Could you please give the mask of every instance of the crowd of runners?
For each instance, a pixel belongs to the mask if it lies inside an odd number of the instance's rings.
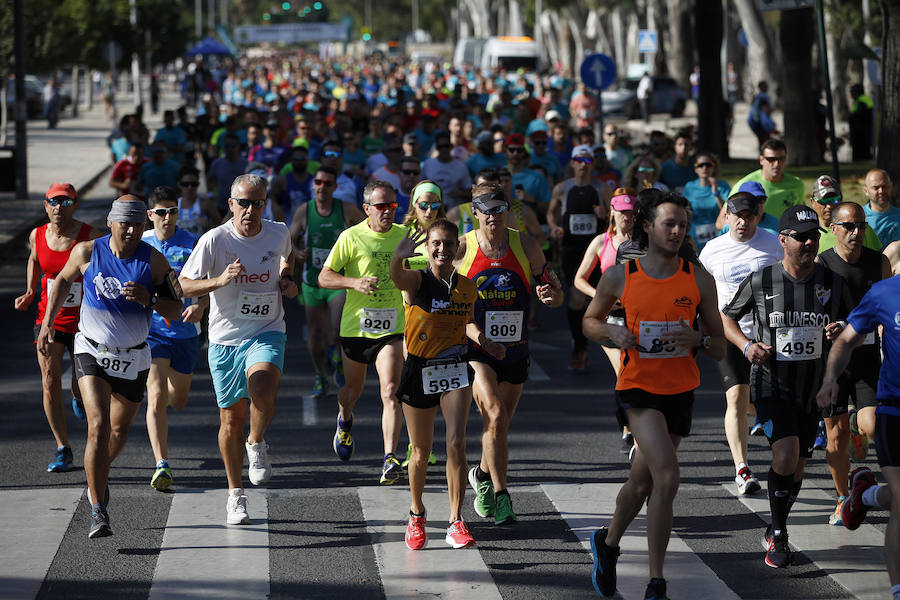
[[[242,476],[246,454],[250,484],[265,485],[274,469],[264,436],[275,415],[287,337],[299,329],[285,321],[284,296],[304,305],[316,399],[337,387],[336,428],[331,444],[338,460],[354,457],[354,411],[373,363],[382,405],[383,461],[374,477],[386,486],[408,479],[411,497],[405,542],[412,551],[425,548],[427,515],[423,495],[438,407],[446,423],[446,483],[450,500],[446,543],[457,549],[476,545],[461,515],[468,482],[477,514],[503,527],[517,522],[507,479],[513,418],[530,370],[529,332],[541,327],[539,306],[564,307],[571,338],[571,372],[588,372],[588,340],[600,341],[616,376],[616,413],[631,468],[610,522],[592,534],[593,584],[604,598],[615,595],[619,540],[646,502],[650,600],[667,597],[663,567],[679,482],[677,447],[690,432],[700,353],[717,362],[723,390],[724,431],[734,462],[736,492],[746,496],[762,491],[747,454],[751,428],[768,439],[772,456],[756,457],[769,499],[772,524],[762,533],[765,564],[778,568],[792,565],[788,520],[814,447],[823,444],[837,503],[822,523],[856,529],[870,510],[890,510],[885,552],[894,600],[900,599],[900,288],[900,209],[892,207],[890,175],[876,168],[865,176],[866,205],[843,200],[839,182],[823,174],[807,195],[801,180],[784,171],[788,148],[776,139],[759,147],[759,168],[732,184],[717,177],[718,157],[694,146],[691,132],[651,132],[646,145],[627,144],[616,125],[605,124],[597,141],[590,97],[561,76],[540,78],[371,61],[327,64],[296,57],[235,65],[177,112],[167,113],[152,142],[139,114],[124,116],[110,143],[116,163],[109,181],[118,196],[110,205],[107,234],[75,219],[80,197],[70,183],[52,183],[44,202],[49,222],[31,232],[25,291],[14,306],[25,311],[38,299],[35,341],[43,382],[43,405],[57,449],[47,471],[67,471],[74,465],[64,411],[62,364],[67,349],[73,360],[72,409],[88,423],[84,462],[92,513],[89,538],[111,536],[109,468],[123,447],[146,390],[148,432],[154,457],[150,486],[168,491],[175,481],[168,454],[168,409],[184,408],[204,342],[220,417],[218,443],[227,481],[225,521],[232,526],[251,522]],[[466,427],[473,399],[482,421],[481,456],[469,466]],[[850,471],[851,455],[873,440],[885,485],[866,466]],[[409,441],[405,454],[399,447],[404,427]]]

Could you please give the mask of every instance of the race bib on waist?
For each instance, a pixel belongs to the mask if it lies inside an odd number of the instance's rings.
[[[572,235],[595,235],[597,230],[597,217],[593,214],[569,214],[569,230]]]
[[[641,321],[639,325],[639,346],[638,350],[640,358],[655,359],[685,357],[689,355],[689,349],[684,347],[676,347],[674,342],[663,340],[661,336],[669,330],[682,328],[681,322],[655,321]]]
[[[83,291],[82,290],[82,282],[72,282],[69,292],[62,305],[63,308],[72,307],[76,307],[81,305]],[[48,300],[55,282],[55,279],[51,279],[47,278],[47,294]]]
[[[435,394],[469,386],[467,363],[463,362],[452,362],[448,363],[431,365],[426,364],[422,369],[423,392],[427,394]]]
[[[390,333],[397,327],[397,308],[391,308],[377,309],[364,307],[360,311],[360,331],[364,333],[377,334],[385,334]]]
[[[90,342],[80,331],[75,337],[75,354],[90,354],[99,366],[109,376],[132,381],[136,380],[140,372],[150,368],[151,358],[151,353],[148,345],[144,344],[142,347],[133,349],[123,349]]]
[[[813,360],[821,358],[824,333],[822,327],[782,327],[776,329],[775,346],[778,359],[788,361],[796,361]]]
[[[241,292],[237,307],[238,312],[237,317],[242,319],[261,320],[270,320],[276,312],[276,304],[279,300],[277,291],[260,293]]]
[[[311,248],[310,256],[313,268],[318,269],[322,269],[328,256],[330,252],[330,249],[315,248]]]
[[[487,311],[485,317],[485,333],[487,338],[496,342],[518,342],[522,339],[523,311]]]

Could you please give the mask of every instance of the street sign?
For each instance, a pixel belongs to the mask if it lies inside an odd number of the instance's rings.
[[[790,10],[806,8],[813,8],[815,5],[815,0],[755,0],[756,8],[761,11]]]
[[[658,51],[658,39],[656,31],[648,30],[639,30],[638,35],[638,53],[654,53]]]
[[[345,23],[301,23],[255,26],[244,26],[235,28],[235,41],[242,44],[255,44],[264,42],[279,43],[296,43],[322,41],[342,41],[346,39],[347,29]]]
[[[617,74],[617,70],[615,62],[612,58],[604,54],[597,53],[586,56],[580,67],[580,73],[581,79],[585,86],[599,91],[609,87],[614,81]]]

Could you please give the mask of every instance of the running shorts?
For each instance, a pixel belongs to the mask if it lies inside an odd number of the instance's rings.
[[[900,467],[900,406],[880,406],[876,412],[875,435],[875,444],[879,467]]]
[[[301,291],[304,305],[314,307],[327,305],[333,298],[344,292],[344,290],[335,290],[312,286],[303,282],[301,285]]]
[[[799,437],[799,454],[801,458],[810,458],[812,454],[812,446],[815,440],[820,417],[818,412],[806,413],[798,403],[767,397],[761,397],[756,399],[757,418],[771,446],[776,441],[789,437]]]
[[[638,388],[632,388],[624,390],[616,390],[615,395],[617,406],[617,418],[620,423],[628,423],[627,414],[627,409],[652,409],[662,413],[666,421],[669,434],[687,437],[690,433],[692,422],[692,409],[694,401],[694,394],[693,390],[677,394],[669,395],[654,394]]]
[[[197,363],[201,339],[199,335],[188,338],[171,338],[154,335],[151,330],[147,340],[151,350],[151,358],[156,359],[169,359],[171,368],[178,373],[187,374],[193,373]]]
[[[345,337],[339,337],[341,347],[346,357],[353,361],[365,364],[372,364],[376,359],[381,349],[390,344],[403,338],[403,334],[392,334],[379,338]]]
[[[722,386],[725,391],[736,385],[749,385],[750,379],[750,363],[736,346],[729,342],[727,345],[726,354],[724,358],[716,363],[719,373]]]
[[[58,330],[54,328],[54,343],[64,344],[71,354],[74,354],[74,334]],[[33,328],[34,340],[36,344],[42,325],[35,324]]]
[[[244,398],[249,398],[247,373],[254,364],[264,362],[272,364],[283,370],[286,333],[274,331],[268,331],[243,341],[239,346],[230,346],[215,344],[209,344],[208,355],[210,373],[212,377],[217,403],[220,408],[228,408]]]
[[[523,384],[528,378],[528,373],[530,365],[530,357],[511,363],[507,363],[496,360],[494,357],[484,352],[470,348],[467,358],[471,362],[483,363],[492,369],[496,374],[498,383],[509,383],[514,385]],[[470,383],[475,377],[474,371],[470,365],[469,370]]]
[[[471,383],[471,375],[465,363],[465,358],[433,359],[426,359],[410,355],[404,361],[401,379],[397,394],[398,399],[403,403],[415,408],[428,409],[439,405],[443,392],[428,393],[423,382],[423,370],[427,370],[429,366],[459,363],[463,364],[463,372],[469,377],[461,387],[468,387]]]

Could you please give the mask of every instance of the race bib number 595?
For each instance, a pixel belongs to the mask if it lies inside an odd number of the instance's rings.
[[[443,364],[423,367],[422,373],[423,391],[427,394],[435,394],[469,386],[468,373],[466,363],[453,363],[451,364]]]

